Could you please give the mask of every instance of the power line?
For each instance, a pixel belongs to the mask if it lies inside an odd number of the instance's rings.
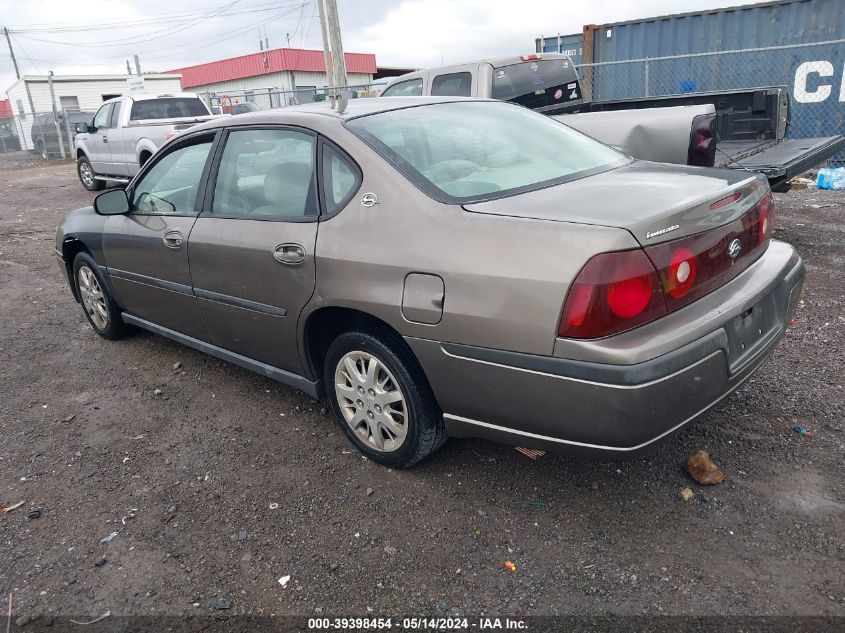
[[[165,48],[159,47],[148,53],[158,53],[153,55],[142,51],[138,53],[146,60],[162,59],[168,57],[173,53],[189,49],[200,49],[214,44],[232,39],[257,26],[273,22],[299,10],[303,4],[310,4],[313,0],[306,1],[279,12],[265,19],[245,25],[234,30],[228,28],[217,34],[195,40],[189,43],[177,46]],[[97,55],[95,59],[100,60],[118,60],[122,61],[126,58],[126,54],[107,56]],[[80,65],[105,66],[111,66],[115,64],[96,62],[88,62],[83,59],[71,62]],[[68,65],[69,60],[49,60],[39,59],[43,63]]]
[[[28,35],[21,35],[28,39],[53,44],[80,47],[87,47],[100,48],[126,45],[144,43],[172,35],[192,27],[216,16],[222,11],[238,3],[241,0],[236,0],[216,10],[202,16],[181,22],[159,31],[151,37],[147,34],[121,38],[114,40],[108,40],[95,42],[73,42],[52,40]],[[19,31],[13,31],[13,33],[19,33]]]
[[[154,17],[121,20],[96,23],[75,24],[71,23],[54,25],[46,23],[20,24],[9,29],[18,33],[81,32],[127,28],[136,28],[140,26],[153,25],[170,22],[174,20],[187,20],[203,16],[206,12],[194,12],[178,11],[167,13],[159,13]],[[280,2],[276,0],[272,2],[262,2],[242,5],[235,10],[222,12],[220,17],[239,15],[261,11],[271,11],[296,2]]]

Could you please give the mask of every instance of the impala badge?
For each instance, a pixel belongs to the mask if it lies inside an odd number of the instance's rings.
[[[679,229],[681,227],[677,224],[655,231],[651,232],[647,232],[645,236],[646,239],[650,239]]]
[[[360,200],[362,206],[367,207],[371,207],[379,203],[376,194],[372,193],[365,193]]]
[[[727,253],[731,259],[735,259],[739,256],[742,247],[741,243],[739,239],[735,239],[729,243]]]

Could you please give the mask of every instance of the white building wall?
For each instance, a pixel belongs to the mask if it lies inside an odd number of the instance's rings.
[[[27,76],[16,82],[6,92],[11,104],[13,113],[18,117],[19,127],[18,133],[22,149],[33,149],[31,136],[32,114],[52,112],[49,84],[46,77]],[[54,77],[53,86],[57,108],[60,108],[60,96],[73,96],[77,98],[80,110],[94,112],[100,107],[106,97],[123,94],[128,91],[125,75],[106,78],[88,77],[66,78]],[[145,90],[154,93],[181,92],[181,78],[177,75],[163,77],[157,76],[145,76]],[[23,105],[23,111],[19,111],[18,102]]]
[[[225,81],[191,87],[190,90],[196,92],[234,92],[252,90],[260,91],[265,93],[269,90],[274,91],[289,91],[293,89],[290,71],[282,71]],[[326,74],[322,72],[315,72],[293,71],[295,86],[313,86],[319,88],[327,87]],[[372,75],[360,73],[348,73],[349,85],[355,86],[360,85],[365,85],[372,82]]]

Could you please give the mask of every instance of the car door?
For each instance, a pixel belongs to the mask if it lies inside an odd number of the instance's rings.
[[[88,158],[94,171],[101,174],[108,174],[111,162],[111,158],[107,135],[114,103],[110,102],[103,105],[97,112],[94,117],[92,124],[93,131],[88,136]]]
[[[215,175],[208,185],[205,206],[189,237],[189,257],[194,290],[201,312],[218,345],[228,350],[290,372],[301,374],[303,369],[298,353],[296,331],[299,314],[312,295],[315,287],[314,253],[318,226],[318,203],[316,171],[317,135],[301,128],[275,127],[233,129],[227,132]]]
[[[151,159],[127,191],[131,210],[126,215],[108,216],[104,230],[103,247],[110,280],[119,305],[128,313],[161,326],[204,341],[210,341],[211,337],[204,323],[191,288],[187,243],[199,210],[215,138],[214,132],[189,136]]]

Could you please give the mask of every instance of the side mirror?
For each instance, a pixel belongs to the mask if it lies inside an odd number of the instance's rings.
[[[129,202],[126,191],[121,189],[115,189],[104,192],[96,197],[93,204],[96,213],[104,216],[126,214],[130,209]]]
[[[83,133],[88,133],[89,131],[89,127],[87,123],[85,122],[78,122],[76,123],[75,124],[75,129],[76,133],[80,134]]]

